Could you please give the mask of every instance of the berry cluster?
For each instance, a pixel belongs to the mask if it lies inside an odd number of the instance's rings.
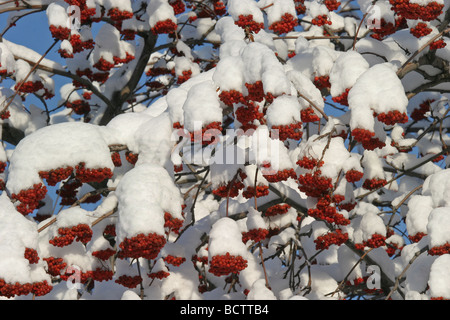
[[[325,0],[324,3],[329,11],[332,11],[337,10],[341,3],[339,1],[335,0]]]
[[[262,29],[264,29],[264,24],[262,23],[258,23],[253,19],[253,15],[249,14],[251,15],[239,15],[238,20],[234,23],[245,30],[247,30],[251,32],[257,33]]]
[[[395,24],[391,22],[386,22],[385,18],[381,18],[380,23],[380,27],[378,28],[374,28],[372,29],[373,33],[370,36],[373,38],[381,41],[382,40],[387,36],[392,34],[395,33],[398,28],[397,23]]]
[[[91,169],[85,167],[85,163],[81,163],[75,167],[75,174],[77,179],[82,183],[98,182],[99,183],[103,181],[112,177],[113,176],[113,172],[109,168],[105,168]]]
[[[324,162],[322,161],[319,162],[317,159],[313,158],[309,158],[305,156],[303,156],[301,160],[300,158],[296,163],[298,165],[303,168],[311,170],[317,167],[321,167],[322,166]]]
[[[373,150],[377,148],[383,148],[385,145],[385,143],[375,137],[375,132],[370,131],[366,129],[356,128],[351,131],[351,134],[356,141],[362,144],[363,148],[367,150]]]
[[[37,296],[41,296],[45,295],[51,291],[53,287],[48,284],[45,280],[41,282],[33,283],[34,284],[28,283],[22,284],[18,282],[13,284],[7,283],[4,279],[0,279],[0,295],[5,297],[10,298],[17,296],[27,295],[31,293]]]
[[[442,12],[444,5],[438,3],[434,1],[429,3],[425,6],[421,6],[420,4],[416,3],[411,3],[410,0],[388,0],[392,6],[391,10],[392,9],[399,15],[407,19],[415,20],[420,19],[424,21],[430,21],[436,19]]]
[[[223,1],[221,0],[214,0],[213,7],[214,5],[214,13],[218,16],[222,16],[226,14],[226,7]]]
[[[331,86],[331,84],[329,80],[329,76],[327,75],[325,76],[317,76],[315,77],[313,82],[316,87],[320,90],[330,88]]]
[[[223,184],[212,190],[212,193],[217,196],[222,198],[226,198],[228,197],[233,198],[238,196],[239,195],[239,191],[243,189],[245,187],[243,183],[239,179],[235,179],[225,184]]]
[[[167,263],[177,267],[179,266],[186,261],[186,258],[182,257],[178,257],[170,255],[168,255],[162,259]]]
[[[176,32],[177,28],[177,24],[175,23],[170,19],[167,19],[163,21],[158,21],[152,29],[151,27],[151,31],[155,34],[172,34]]]
[[[227,91],[222,91],[219,95],[219,99],[226,105],[231,107],[232,105],[236,103],[243,102],[244,100],[243,94],[240,92],[236,90],[229,90]]]
[[[134,153],[130,151],[127,151],[125,155],[126,159],[130,164],[135,165],[138,159],[138,154]]]
[[[47,262],[47,273],[55,277],[60,275],[62,270],[66,268],[67,265],[62,258],[49,257],[47,258],[43,258],[43,260]]]
[[[309,108],[303,109],[301,111],[301,121],[305,123],[312,122],[316,122],[320,120],[319,116],[317,115],[312,107],[307,107]]]
[[[53,186],[54,186],[59,182],[65,180],[70,177],[73,171],[73,167],[68,166],[70,167],[63,168],[53,169],[49,171],[41,171],[40,170],[39,175],[41,178],[46,180],[48,185]]]
[[[141,283],[143,279],[138,275],[134,276],[122,275],[115,280],[115,282],[125,287],[130,288],[130,289],[135,288]]]
[[[68,109],[72,109],[75,114],[80,115],[87,115],[91,110],[90,104],[87,101],[80,99],[69,102],[68,100],[65,104],[65,105]]]
[[[169,3],[172,7],[174,11],[174,14],[177,15],[182,13],[185,12],[186,8],[185,4],[183,0],[176,0],[172,1],[169,1]]]
[[[178,76],[177,80],[177,84],[181,84],[185,82],[190,79],[192,75],[192,71],[190,70],[183,70],[182,73],[182,75]]]
[[[125,10],[126,11],[122,11],[117,8],[112,8],[108,10],[108,15],[113,21],[120,22],[124,20],[130,19],[133,17],[133,13]]]
[[[267,217],[272,217],[278,215],[286,214],[291,207],[290,205],[286,204],[277,204],[270,207],[264,212],[264,216]]]
[[[288,139],[296,140],[300,140],[301,139],[303,135],[302,126],[302,122],[295,122],[297,123],[293,123],[286,125],[282,125],[272,126],[271,128],[271,132],[277,131],[278,135],[278,139],[282,141],[284,141]]]
[[[59,26],[57,27],[53,25],[50,25],[49,28],[53,38],[63,41],[69,39],[71,33],[71,29],[66,27]]]
[[[375,233],[368,240],[364,241],[361,243],[355,244],[355,247],[360,250],[364,250],[365,247],[374,248],[376,248],[384,246],[386,243],[385,244],[386,237],[382,235]]]
[[[243,191],[242,195],[247,199],[249,199],[255,197],[260,197],[267,196],[269,193],[269,187],[266,185],[257,185],[256,187],[256,191],[255,188],[252,186],[247,186]]]
[[[121,167],[122,165],[121,157],[119,152],[113,152],[111,155],[112,160],[115,167]]]
[[[121,58],[119,57],[113,56],[113,60],[115,64],[115,65],[124,64],[128,63],[135,59],[135,56],[127,52],[125,54],[125,58]]]
[[[222,124],[223,123],[215,121],[217,122],[212,122],[203,127],[201,131],[195,131],[190,133],[192,143],[193,142],[197,142],[197,143],[201,142],[204,145],[208,145],[219,142],[215,139],[222,131]],[[198,140],[201,139],[200,141]]]
[[[260,120],[264,117],[263,113],[259,111],[259,106],[255,104],[249,102],[247,106],[242,106],[238,107],[235,111],[235,117],[237,121],[242,124],[241,128],[248,129],[253,128],[252,125],[253,125],[255,120]]]
[[[103,261],[105,261],[109,259],[110,257],[114,255],[116,251],[110,248],[106,248],[108,249],[100,250],[92,252],[92,256],[93,256]]]
[[[60,204],[64,206],[66,206],[74,204],[77,200],[77,189],[82,186],[82,183],[77,179],[70,179],[62,184],[61,188],[55,192],[61,197],[61,201]]]
[[[40,201],[44,199],[47,192],[47,188],[41,183],[35,184],[32,188],[25,190],[20,191],[19,194],[11,194],[11,198],[20,202],[16,208],[18,211],[24,215],[26,215],[32,212],[39,207]]]
[[[114,272],[113,271],[100,268],[96,268],[98,269],[92,271],[88,271],[89,275],[89,277],[96,281],[108,281],[113,279]]]
[[[49,284],[45,279],[44,281],[40,282],[33,283],[33,288],[32,286],[31,293],[32,293],[36,296],[44,296],[48,294],[53,288],[53,286]]]
[[[298,177],[297,176],[294,169],[290,168],[291,169],[287,169],[279,170],[275,172],[272,170],[262,170],[263,175],[266,180],[271,183],[274,183],[288,180],[290,178],[295,179]]]
[[[281,16],[281,20],[276,22],[275,22],[269,26],[269,30],[273,30],[274,32],[278,34],[282,34],[287,33],[291,31],[297,26],[298,22],[296,17],[289,13],[285,13],[285,14]]]
[[[331,25],[332,23],[329,19],[328,15],[319,15],[317,16],[311,20],[311,23],[314,25],[320,26],[327,25]]]
[[[86,224],[78,224],[78,225],[70,227],[59,228],[58,231],[59,236],[55,237],[48,242],[54,246],[63,247],[69,245],[75,240],[80,242],[86,244],[91,240],[93,232],[91,228]]]
[[[156,258],[160,251],[164,246],[166,244],[166,240],[164,236],[155,233],[151,233],[147,235],[141,233],[133,237],[129,238],[125,238],[119,245],[121,250],[119,253],[119,257],[123,257],[136,258],[142,257],[148,259],[152,259]]]
[[[181,228],[183,225],[183,220],[176,218],[173,217],[170,213],[166,212],[164,214],[165,225],[164,223],[164,228],[166,228],[167,232],[168,233],[173,232],[176,234],[178,234],[179,233]]]
[[[242,240],[245,244],[246,243],[250,240],[255,241],[253,242],[257,243],[266,239],[269,233],[269,230],[261,228],[257,228],[259,229],[253,229],[242,233]]]
[[[344,243],[348,240],[348,233],[342,233],[342,230],[338,229],[336,231],[332,232],[330,232],[322,236],[316,237],[318,238],[314,240],[314,243],[316,243],[316,250],[327,250],[331,245],[335,245],[339,246]]]
[[[423,22],[419,22],[415,27],[410,28],[410,33],[414,36],[418,38],[424,37],[432,32],[432,29],[428,27],[428,25],[427,24]]]
[[[407,123],[408,121],[408,117],[406,113],[401,113],[400,111],[396,110],[392,110],[387,113],[382,113],[376,114],[375,112],[374,116],[376,116],[379,121],[384,123],[387,125],[394,125],[397,123]]]
[[[415,121],[419,121],[426,118],[425,114],[430,111],[431,107],[431,103],[435,101],[435,99],[430,99],[423,101],[419,106],[419,108],[414,109],[412,113],[411,114],[411,118]]]
[[[170,274],[171,273],[161,270],[160,271],[154,272],[147,274],[149,278],[154,279],[159,279],[161,280],[169,276]]]
[[[156,77],[162,75],[171,74],[173,70],[172,68],[172,71],[164,67],[153,67],[147,70],[146,74],[149,77]]]
[[[224,255],[217,255],[212,257],[210,264],[209,272],[217,276],[227,275],[231,273],[235,274],[239,274],[240,271],[244,270],[247,266],[248,261],[239,256],[232,255],[228,252]]]
[[[0,119],[2,120],[6,120],[10,118],[11,114],[9,110],[4,110],[6,111],[2,111],[0,114]],[[1,77],[1,72],[0,75]]]
[[[306,6],[304,4],[304,0],[294,0],[294,3],[297,15],[301,15],[305,13],[306,11]]]
[[[387,181],[385,179],[373,178],[371,179],[366,179],[363,183],[362,187],[365,189],[370,190],[375,190],[380,188],[386,185]]]
[[[443,244],[445,245],[437,246],[433,247],[428,251],[429,255],[433,255],[431,256],[438,255],[449,254],[450,252],[450,243],[446,242],[448,243]]]
[[[348,88],[338,96],[332,97],[332,99],[333,101],[342,105],[348,106],[348,94],[350,90],[350,88]]]
[[[0,173],[4,173],[7,165],[7,163],[5,162],[0,161]]]
[[[441,39],[435,41],[430,44],[429,49],[431,50],[435,50],[443,48],[447,45],[445,41],[441,38]]]
[[[87,49],[93,49],[95,44],[93,40],[94,39],[85,40],[87,41],[82,41],[81,36],[78,34],[72,34],[69,40],[72,46],[73,50],[74,53],[78,53],[83,51]]]
[[[303,192],[307,195],[311,197],[320,197],[323,195],[328,194],[333,187],[332,183],[332,179],[321,175],[321,170],[317,170],[313,173],[309,173],[309,172],[299,176],[298,179],[299,186],[299,190]]]
[[[410,241],[416,243],[420,241],[425,235],[426,237],[426,234],[422,232],[418,232],[414,235],[409,235],[408,237]]]
[[[39,259],[39,258],[38,254],[36,250],[31,248],[25,248],[24,257],[24,258],[28,260],[30,264],[34,264],[38,263]]]
[[[16,84],[14,88],[17,91],[24,93],[34,93],[44,88],[44,86],[42,82],[40,81],[32,82],[34,81],[27,81],[25,82],[21,82]]]
[[[316,204],[316,208],[312,208],[308,210],[308,216],[310,216],[316,219],[322,220],[327,222],[329,223],[333,223],[337,225],[347,225],[351,222],[350,221],[337,211],[336,207],[330,204],[331,205],[322,205]]]
[[[113,67],[114,69],[115,64],[111,62],[106,60],[102,57],[93,65],[96,69],[97,69],[101,71],[106,71],[104,72],[110,71]]]
[[[265,94],[263,85],[262,81],[257,81],[254,83],[245,83],[245,88],[246,86],[248,94],[245,98],[245,100],[249,100],[258,102],[262,102],[265,98]]]
[[[364,174],[365,173],[352,169],[348,171],[347,171],[345,175],[346,180],[350,183],[353,183],[358,181],[361,180]]]

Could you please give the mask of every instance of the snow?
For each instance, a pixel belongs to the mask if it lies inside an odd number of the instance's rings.
[[[147,7],[147,13],[149,17],[149,22],[151,29],[160,21],[170,20],[175,23],[177,23],[177,20],[174,14],[174,11],[171,5],[165,0],[151,0]]]
[[[282,95],[274,99],[273,103],[268,107],[266,112],[267,118],[267,122],[268,126],[272,127],[273,126],[286,125],[297,122],[301,122],[300,112],[301,108],[300,104],[297,98],[298,97],[286,95]]]
[[[446,254],[441,256],[435,260],[431,266],[430,273],[430,277],[428,283],[430,288],[429,290],[430,296],[436,298],[441,297],[446,299],[450,299],[450,279],[448,275],[448,269],[450,266],[450,255]]]
[[[252,15],[255,22],[259,23],[263,23],[264,21],[263,15],[259,7],[257,2],[253,0],[228,0],[228,13],[232,16],[235,21],[239,20],[239,16],[241,15],[245,16]]]
[[[222,110],[214,85],[212,81],[203,81],[192,86],[188,92],[186,100],[183,106],[184,114],[184,128],[191,132],[196,131],[213,122],[222,122]]]
[[[435,208],[430,212],[426,229],[429,236],[430,242],[430,247],[433,247],[445,245],[446,243],[450,243],[450,239],[448,231],[450,226],[450,207],[438,207],[440,208]]]
[[[430,196],[433,202],[433,207],[449,206],[449,192],[450,188],[449,187],[450,169],[446,169],[442,171],[431,175],[425,179],[423,184],[422,195],[426,196]]]
[[[330,79],[329,79],[331,86],[330,92],[333,97],[338,96],[343,93],[346,89],[350,89],[355,83],[362,74],[369,69],[369,65],[362,55],[355,51],[347,51],[339,56],[336,60],[330,72]]]
[[[72,166],[73,168],[80,163],[84,162],[87,168],[108,168],[113,170],[114,166],[112,162],[110,152],[107,141],[105,139],[111,132],[103,128],[84,123],[62,123],[40,129],[20,141],[13,153],[10,159],[10,166],[8,172],[9,177],[6,187],[12,193],[18,193],[22,190],[30,189],[34,184],[42,182],[39,176],[39,171],[46,171],[63,167]],[[87,145],[85,141],[91,142]]]
[[[154,233],[164,236],[164,212],[168,212],[175,218],[181,218],[181,206],[183,202],[179,189],[175,185],[167,172],[163,167],[153,164],[142,164],[127,172],[122,178],[117,186],[116,193],[118,200],[118,211],[119,215],[117,231],[117,235],[119,243],[125,238],[131,238],[141,233],[147,234]]]
[[[24,258],[23,254],[26,248],[37,248],[37,232],[36,225],[19,214],[15,211],[14,207],[5,193],[0,196],[1,209],[0,212],[2,223],[0,237],[1,248],[0,273],[0,277],[9,283],[13,283],[17,282],[24,283],[31,282],[29,262]]]
[[[66,8],[57,3],[51,3],[47,8],[46,13],[48,18],[48,22],[50,26],[61,27],[66,28],[70,28],[70,19],[67,13]]]
[[[378,114],[396,110],[402,113],[406,112],[406,108],[408,104],[408,100],[405,94],[405,91],[399,79],[392,68],[385,64],[380,64],[370,68],[360,76],[352,88],[349,92],[348,97],[349,106],[352,111],[356,109],[365,108],[365,109],[369,108]],[[367,114],[365,118],[372,117],[372,114]],[[376,82],[376,86],[371,85]]]
[[[413,236],[420,232],[426,234],[427,232],[426,228],[428,221],[429,215],[433,208],[433,204],[431,196],[413,195],[408,202],[408,213],[406,217],[406,225],[409,235]]]
[[[209,260],[211,260],[214,256],[226,254],[228,252],[232,255],[244,257],[248,254],[245,246],[242,241],[242,236],[238,226],[236,222],[230,218],[224,216],[214,223],[209,234],[209,244],[208,248]]]

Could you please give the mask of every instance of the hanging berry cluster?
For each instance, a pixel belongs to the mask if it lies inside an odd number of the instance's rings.
[[[231,255],[228,251],[226,254],[213,256],[209,263],[209,267],[208,271],[216,276],[229,275],[230,273],[234,274],[238,274],[247,267],[248,261],[240,256]]]
[[[336,230],[328,233],[322,236],[316,237],[318,238],[313,241],[316,243],[316,250],[327,250],[331,245],[335,245],[339,246],[344,243],[349,239],[348,237],[348,233],[343,233],[342,230],[338,229]]]
[[[58,231],[58,236],[52,238],[49,243],[57,247],[62,247],[67,246],[73,243],[73,241],[78,241],[84,244],[87,244],[91,240],[93,233],[92,229],[86,224],[79,224],[75,226],[59,228]]]
[[[253,15],[249,14],[250,15],[239,15],[238,19],[239,20],[235,21],[235,24],[244,29],[257,34],[261,29],[264,29],[264,23],[259,23],[255,21],[254,20]]]
[[[393,10],[399,15],[407,19],[415,20],[420,19],[424,21],[428,21],[435,20],[442,12],[444,5],[439,3],[435,1],[430,2],[424,6],[417,3],[413,3],[409,0],[389,0]]]
[[[275,22],[269,26],[269,30],[273,30],[274,32],[278,34],[282,34],[287,33],[293,30],[297,25],[297,17],[294,17],[292,14],[286,13],[282,16],[281,15],[281,20]]]
[[[25,190],[20,191],[18,194],[12,194],[11,197],[13,200],[17,200],[19,203],[15,209],[24,215],[27,215],[31,213],[40,206],[40,201],[44,199],[47,193],[47,188],[41,183],[35,184],[32,188]]]
[[[137,258],[142,257],[148,259],[155,259],[159,253],[166,243],[166,238],[162,235],[151,233],[147,235],[143,234],[139,234],[133,237],[129,238],[125,238],[119,245],[120,250],[119,253],[119,257],[124,258]]]
[[[0,295],[7,298],[11,298],[17,296],[27,295],[31,293],[36,296],[43,296],[49,293],[53,288],[49,283],[45,280],[41,282],[29,283],[22,284],[18,282],[13,284],[7,283],[4,279],[0,279]]]

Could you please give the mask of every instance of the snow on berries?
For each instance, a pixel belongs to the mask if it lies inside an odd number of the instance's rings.
[[[44,263],[40,256],[38,241],[37,225],[17,212],[7,195],[4,192],[0,197],[0,216],[2,223],[0,229],[0,253],[1,257],[0,262],[0,295],[9,298],[24,295],[31,293],[41,296],[46,294],[52,290],[51,279],[44,269]]]
[[[369,65],[362,55],[355,51],[349,51],[340,55],[336,60],[330,72],[330,91],[333,101],[340,103],[340,104],[348,106],[348,93],[360,76],[369,69]]]
[[[245,258],[246,252],[246,248],[242,241],[238,225],[231,218],[222,218],[213,224],[210,234],[210,238],[208,247],[209,261],[209,272],[217,276],[233,274],[238,274],[247,267],[247,261]]]
[[[257,33],[264,28],[264,19],[263,14],[258,6],[257,2],[253,0],[229,0],[228,3],[228,12],[232,17],[236,25],[250,32]]]
[[[177,19],[175,16],[174,8],[171,6],[167,0],[152,0],[147,7],[147,13],[149,17],[150,28],[154,34],[168,34],[176,32],[177,28]]]
[[[119,215],[118,224],[116,229],[117,235],[117,239],[120,249],[119,254],[123,257],[135,258],[144,257],[147,259],[154,259],[167,242],[164,229],[165,223],[164,214],[168,212],[175,218],[182,219],[182,199],[179,191],[173,183],[167,171],[163,168],[156,165],[148,164],[143,164],[129,171],[121,180],[117,188],[116,192],[118,199],[118,209]],[[146,193],[142,194],[143,189]]]
[[[424,21],[430,21],[436,19],[442,12],[444,5],[444,0],[433,0],[429,1],[415,0],[403,0],[399,1],[389,0],[389,1],[392,6],[392,10],[404,18],[413,20],[420,19]]]
[[[363,109],[368,113],[364,115],[362,112],[358,112],[358,122],[362,123],[363,121],[369,123],[373,121],[373,116],[376,116],[379,121],[391,126],[396,123],[404,123],[408,121],[408,117],[406,113],[406,109],[408,102],[403,86],[400,80],[396,75],[394,70],[385,64],[380,64],[372,67],[363,73],[358,79],[348,94],[348,101],[350,110],[359,109]],[[377,82],[377,86],[372,86],[368,84],[373,82]],[[355,121],[352,115],[352,121]],[[351,124],[352,128],[356,127]]]

